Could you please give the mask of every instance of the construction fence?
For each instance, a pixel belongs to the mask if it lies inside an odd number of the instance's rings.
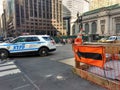
[[[88,43],[83,45],[77,45],[73,44],[73,48],[75,60],[76,64],[74,69],[75,73],[79,75],[81,77],[88,80],[93,82],[106,88],[110,90],[120,90],[120,44],[92,44]]]

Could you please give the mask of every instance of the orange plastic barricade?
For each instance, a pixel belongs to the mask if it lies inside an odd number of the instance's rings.
[[[106,62],[105,52],[105,48],[102,46],[92,46],[78,45],[73,45],[73,49],[75,54],[75,60],[81,62],[92,65],[97,66],[103,68],[104,67],[104,63]]]

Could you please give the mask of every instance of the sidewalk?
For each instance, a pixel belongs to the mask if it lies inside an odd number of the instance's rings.
[[[75,67],[75,59],[73,58],[67,58],[69,59],[65,59],[58,62],[64,63],[71,66]],[[85,64],[81,62],[80,65],[81,65]]]
[[[75,67],[75,63],[74,58],[68,58],[70,59],[66,59],[59,62],[64,63],[72,66]]]

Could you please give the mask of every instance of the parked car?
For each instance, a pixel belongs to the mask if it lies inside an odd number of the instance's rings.
[[[108,43],[115,43],[120,42],[120,36],[111,36],[105,41]]]
[[[108,38],[100,38],[102,39],[98,40],[98,42],[105,43],[107,39]]]
[[[55,41],[48,35],[26,35],[24,36],[20,36],[16,38],[9,43],[3,42],[5,43],[0,43],[0,58],[2,59],[6,59],[10,54],[19,53],[26,53],[30,52],[29,53],[33,52],[37,52],[40,56],[44,56],[48,55],[48,52],[55,51],[56,49]]]

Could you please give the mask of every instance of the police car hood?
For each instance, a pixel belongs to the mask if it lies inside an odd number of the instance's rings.
[[[11,43],[2,42],[4,43],[0,43],[0,45],[7,45]]]

